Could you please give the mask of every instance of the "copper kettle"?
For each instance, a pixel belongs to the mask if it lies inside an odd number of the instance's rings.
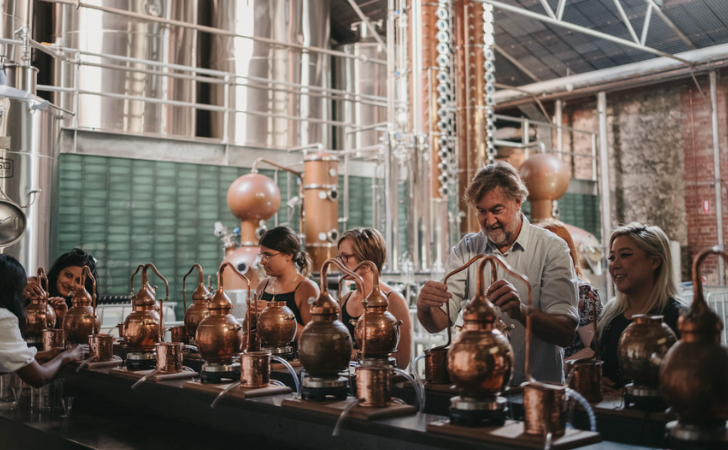
[[[347,328],[340,320],[340,308],[338,304],[328,292],[327,271],[329,265],[335,265],[356,282],[357,288],[364,292],[363,281],[360,276],[345,268],[338,260],[332,258],[326,260],[322,265],[320,273],[321,280],[320,284],[321,292],[318,298],[311,306],[312,319],[304,328],[299,338],[298,347],[299,358],[308,376],[324,378],[336,378],[340,372],[348,368],[352,350],[352,344],[351,337]]]
[[[719,317],[710,308],[704,298],[700,272],[700,265],[708,255],[717,255],[726,260],[728,255],[717,247],[702,250],[694,259],[692,271],[694,298],[686,314],[680,317],[677,324],[682,337],[667,353],[660,369],[659,376],[660,388],[666,401],[676,413],[681,424],[701,424],[722,426],[725,434],[725,423],[728,418],[728,389],[725,384],[728,379],[728,349],[721,345],[721,335],[724,325]]]
[[[654,390],[659,398],[659,370],[664,357],[667,352],[677,341],[677,337],[667,324],[663,323],[663,317],[650,315],[634,315],[632,323],[623,331],[618,344],[618,359],[619,367],[626,377],[632,380],[636,389]]]
[[[448,352],[448,370],[450,379],[463,395],[472,397],[497,396],[507,385],[512,378],[514,361],[513,350],[506,335],[495,326],[498,319],[495,308],[485,294],[486,290],[483,273],[486,265],[491,263],[492,281],[496,280],[497,276],[495,263],[501,264],[507,272],[517,276],[498,256],[482,256],[483,260],[479,266],[477,290],[474,298],[467,303],[463,311],[463,330],[454,340]]]
[[[156,291],[149,283],[147,272],[149,268],[164,282],[166,291],[165,296],[165,301],[169,301],[169,285],[167,279],[163,277],[152,263],[139,266],[131,278],[132,286],[134,277],[141,268],[142,283],[139,291],[132,299],[133,310],[126,319],[124,323],[124,338],[131,351],[151,352],[155,350],[156,344],[161,341],[164,333],[164,327],[161,312],[164,304],[159,305],[159,313],[157,309]]]
[[[282,347],[286,346],[295,339],[297,328],[297,324],[293,311],[287,307],[285,302],[281,301],[270,301],[257,318],[257,328],[258,336],[262,344],[269,347]]]
[[[203,274],[201,266],[197,262],[183,278],[183,297],[184,323],[185,331],[187,337],[195,337],[197,328],[200,322],[205,318],[209,316],[208,303],[212,295],[204,285]],[[198,271],[198,285],[192,295],[193,304],[187,310],[186,305],[186,279],[196,267]]]
[[[370,267],[374,276],[373,290],[366,296],[365,305],[366,325],[363,320],[357,320],[354,335],[355,340],[359,348],[363,349],[364,330],[366,329],[367,355],[371,357],[386,356],[396,351],[399,340],[399,327],[403,322],[397,320],[388,310],[388,299],[380,292],[378,268],[372,261],[363,261],[354,268],[353,272],[366,265]],[[362,360],[365,355],[362,351]]]
[[[250,298],[250,283],[248,279],[237,271],[230,263],[226,262],[221,265],[217,273],[218,288],[208,304],[209,316],[199,322],[196,332],[196,344],[202,358],[208,362],[215,362],[228,363],[241,351],[242,331],[242,326],[234,316],[230,313],[233,306],[231,301],[224,292],[222,272],[228,267],[248,284],[248,298]]]
[[[75,290],[71,299],[72,306],[65,315],[63,322],[63,327],[67,342],[74,344],[84,344],[88,343],[88,337],[94,333],[94,329],[100,328],[100,319],[95,315],[96,303],[96,282],[89,268],[85,265],[80,278],[80,283]],[[87,276],[92,280],[94,293],[92,297],[85,288],[85,282]]]
[[[56,321],[56,313],[52,306],[48,302],[48,281],[43,268],[39,267],[37,271],[37,278],[38,284],[43,291],[42,295],[33,294],[29,297],[30,303],[26,308],[27,316],[27,324],[25,330],[25,334],[27,338],[42,339],[44,329],[54,328]],[[43,281],[45,281],[45,287],[43,287]]]

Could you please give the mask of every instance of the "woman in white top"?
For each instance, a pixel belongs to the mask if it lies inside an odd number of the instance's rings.
[[[23,300],[23,293],[27,280],[25,270],[15,258],[5,255],[0,255],[0,373],[9,373],[16,372],[23,381],[34,387],[40,387],[50,382],[60,371],[64,366],[73,361],[80,361],[84,357],[80,346],[64,351],[51,360],[41,365],[35,359],[36,349],[28,347],[22,337],[21,330],[26,326],[26,313]]]

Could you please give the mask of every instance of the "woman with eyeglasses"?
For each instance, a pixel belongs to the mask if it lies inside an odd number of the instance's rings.
[[[633,316],[640,314],[662,315],[665,323],[680,337],[677,325],[680,309],[680,305],[677,300],[680,296],[678,287],[672,267],[672,259],[668,237],[660,227],[632,223],[614,230],[610,240],[609,271],[617,291],[616,296],[606,306],[596,329],[600,336],[601,355],[604,362],[603,368],[602,391],[611,392],[622,387],[630,382],[619,369],[618,360],[618,343],[623,332],[632,322]]]
[[[374,263],[378,270],[380,276],[386,257],[386,244],[380,232],[372,228],[356,228],[344,232],[338,242],[338,257],[348,269],[353,270],[360,262],[368,260]],[[412,325],[408,305],[403,296],[395,291],[380,279],[379,286],[381,291],[387,298],[389,304],[388,310],[397,320],[401,320],[402,324],[399,328],[399,341],[395,356],[398,368],[405,369],[410,362],[412,339]],[[363,301],[365,297],[359,291],[352,291],[342,300],[341,311],[342,322],[346,325],[352,337],[354,336],[355,325],[350,322],[355,319],[359,319],[364,312]],[[365,294],[372,291],[374,280],[374,275],[370,266],[363,266],[356,273],[363,278]]]
[[[312,268],[312,262],[308,254],[301,250],[301,242],[294,231],[286,227],[277,227],[267,231],[259,240],[260,252],[260,264],[268,277],[262,280],[257,287],[259,301],[267,302],[258,306],[259,313],[264,308],[268,301],[285,301],[287,307],[291,309],[294,314],[298,325],[296,335],[297,340],[306,324],[311,320],[311,316],[308,301],[311,297],[318,298],[319,290],[316,284],[308,278]]]
[[[57,313],[57,326],[61,325],[68,310],[72,305],[71,300],[73,292],[80,283],[81,276],[85,266],[89,268],[98,285],[99,280],[96,271],[97,259],[90,254],[79,248],[75,248],[70,252],[63,254],[56,260],[47,273],[49,302]],[[42,291],[35,277],[29,277],[24,292],[26,299],[34,292],[40,296]],[[92,292],[93,284],[88,277],[85,282],[86,291]]]
[[[24,269],[16,259],[7,255],[0,255],[0,374],[16,372],[23,381],[34,387],[41,387],[48,383],[70,362],[83,360],[82,346],[78,346],[60,353],[44,364],[39,363],[36,359],[37,349],[28,346],[22,337],[22,331],[27,324],[23,293],[27,282],[26,273]]]

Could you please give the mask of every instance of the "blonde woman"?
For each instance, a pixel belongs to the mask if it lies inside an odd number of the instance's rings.
[[[658,227],[631,223],[615,230],[610,238],[609,271],[617,290],[616,296],[606,306],[598,325],[600,336],[602,359],[604,360],[602,386],[603,392],[610,392],[622,387],[631,381],[624,377],[619,369],[617,356],[618,344],[621,334],[632,321],[633,316],[640,314],[663,315],[665,323],[679,336],[677,325],[680,309],[678,301],[679,291],[673,271],[668,236]]]
[[[380,275],[386,256],[386,247],[385,242],[380,232],[372,228],[359,228],[345,231],[338,241],[338,258],[348,269],[353,270],[360,262],[368,260],[375,264]],[[387,298],[389,304],[388,311],[393,314],[396,319],[403,322],[399,329],[399,342],[397,348],[396,358],[398,367],[404,369],[408,366],[411,354],[412,328],[408,305],[403,296],[398,293],[380,279],[380,290]],[[352,291],[344,299],[341,306],[342,320],[349,330],[353,339],[354,334],[354,326],[349,322],[353,319],[358,319],[364,312],[363,300],[364,296],[359,291]],[[370,267],[364,266],[356,272],[363,278],[365,292],[370,292],[373,286],[374,276]]]
[[[575,244],[571,235],[565,224],[555,219],[549,219],[533,224],[555,234],[566,242],[578,280],[579,296],[578,310],[579,316],[579,323],[577,331],[570,346],[564,349],[564,359],[573,360],[591,357],[594,353],[590,346],[596,331],[596,319],[601,316],[603,307],[597,290],[590,285],[588,280],[583,274],[580,266]]]

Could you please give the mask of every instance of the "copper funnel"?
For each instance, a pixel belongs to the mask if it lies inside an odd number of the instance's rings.
[[[250,287],[249,280],[241,274],[229,263],[223,263],[218,270],[217,277],[218,285],[217,290],[208,304],[209,316],[205,318],[199,323],[196,333],[196,344],[202,358],[208,362],[215,362],[230,363],[235,355],[241,351],[242,327],[235,317],[230,313],[232,309],[232,303],[225,293],[222,278],[223,271],[228,268],[244,280],[248,286],[248,298],[250,298]]]
[[[43,268],[39,267],[37,271],[37,277],[38,283],[43,293],[42,295],[33,294],[29,297],[30,303],[26,306],[27,318],[27,324],[24,331],[25,335],[28,340],[41,340],[43,335],[43,330],[55,327],[56,319],[56,313],[52,306],[48,302],[48,281]]]
[[[95,312],[96,306],[96,282],[89,268],[86,265],[81,275],[80,283],[75,290],[71,300],[73,306],[68,310],[63,322],[63,327],[67,341],[73,344],[84,344],[88,343],[88,336],[96,333],[96,331],[100,326],[100,322]],[[92,297],[85,288],[85,282],[87,276],[92,280],[94,293]]]
[[[179,342],[173,342],[169,343],[161,342],[156,345],[156,352],[157,356],[156,363],[156,370],[158,373],[167,374],[180,373],[183,369],[183,360],[184,356],[183,352],[185,343]]]
[[[63,329],[53,329],[47,329],[43,330],[43,350],[48,351],[55,348],[65,348],[65,337]]]
[[[320,286],[321,292],[318,298],[311,306],[312,321],[305,326],[299,338],[298,347],[299,358],[309,377],[337,378],[340,371],[348,370],[352,349],[351,337],[348,330],[340,320],[340,308],[338,304],[329,294],[327,279],[327,270],[329,265],[336,265],[345,274],[351,277],[357,283],[357,288],[364,292],[363,281],[360,276],[347,269],[337,259],[328,259],[323,264],[320,272],[321,282]]]
[[[200,322],[209,315],[207,304],[212,295],[207,289],[204,284],[202,267],[197,262],[183,278],[183,297],[184,325],[186,332],[186,336],[190,337],[194,340],[197,328]],[[198,285],[192,295],[193,303],[188,310],[186,304],[186,279],[196,267],[198,271]],[[189,343],[187,339],[183,341],[172,338],[173,342],[182,342]]]
[[[502,265],[506,271],[518,277],[518,274],[497,256],[485,255],[479,267],[477,290],[475,297],[467,303],[463,311],[463,330],[452,343],[448,353],[448,370],[450,378],[463,397],[496,397],[507,385],[513,375],[513,351],[507,337],[496,327],[497,315],[492,304],[485,294],[484,271],[487,264],[491,263],[491,281],[497,280],[496,264]]]
[[[163,277],[152,263],[149,263],[138,267],[136,272],[132,276],[132,287],[134,275],[141,269],[142,282],[140,290],[132,299],[133,310],[126,319],[124,323],[124,337],[131,351],[140,352],[151,352],[156,349],[156,344],[162,341],[164,334],[163,311],[163,302],[159,306],[159,313],[157,309],[156,291],[149,283],[147,272],[149,268],[165,283],[165,301],[169,302],[169,285],[167,279]]]
[[[271,369],[270,354],[267,352],[244,352],[240,354],[241,360],[241,386],[247,388],[260,388],[267,387],[270,382],[270,373]]]
[[[728,390],[725,385],[728,378],[728,349],[721,345],[721,335],[724,325],[720,318],[712,311],[705,300],[701,281],[700,266],[706,257],[713,254],[728,260],[728,254],[716,247],[702,250],[694,259],[692,272],[694,296],[693,301],[687,312],[679,318],[678,322],[681,338],[666,354],[659,373],[660,388],[666,401],[677,414],[680,424],[689,425],[714,425],[725,433],[725,423],[728,418]]]

